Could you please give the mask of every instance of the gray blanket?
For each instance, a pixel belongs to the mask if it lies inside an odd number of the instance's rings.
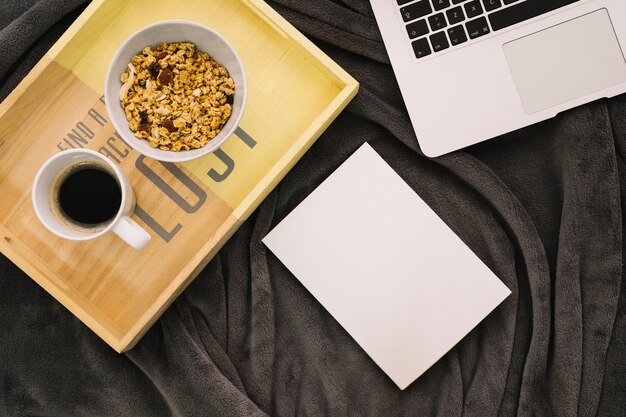
[[[280,0],[268,2],[362,83],[359,95],[132,351],[119,356],[7,259],[0,255],[0,416],[502,416],[626,416],[626,299],[621,288],[623,277],[623,209],[626,193],[626,97],[600,101],[570,111],[552,120],[437,159],[426,158],[420,152],[367,0]],[[405,391],[401,392],[261,242],[261,238],[364,142],[369,142],[512,290],[513,294],[458,345]],[[0,100],[4,98],[85,6],[81,0],[0,0]]]

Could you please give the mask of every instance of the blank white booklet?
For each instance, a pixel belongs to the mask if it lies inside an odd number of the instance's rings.
[[[365,144],[359,149],[262,240],[268,247],[302,283],[395,383],[403,390],[456,344],[509,295],[510,291],[491,271],[369,145]]]

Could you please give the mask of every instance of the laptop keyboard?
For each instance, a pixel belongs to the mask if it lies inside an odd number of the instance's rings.
[[[396,0],[415,54],[418,59],[456,46],[541,15],[573,3],[580,0],[417,0]]]

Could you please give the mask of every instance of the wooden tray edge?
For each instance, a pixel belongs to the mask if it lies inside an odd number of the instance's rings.
[[[0,118],[2,118],[9,109],[13,106],[32,83],[36,79],[40,76],[43,71],[54,59],[58,54],[67,44],[84,24],[106,0],[93,0],[91,4],[84,10],[72,24],[51,47],[31,70],[5,99],[0,105]]]
[[[74,291],[59,280],[49,275],[54,275],[45,265],[41,263],[38,257],[27,248],[22,246],[21,242],[10,233],[4,226],[0,224],[0,232],[2,236],[0,240],[0,251],[18,267],[53,297],[113,348],[118,351],[121,349],[120,342],[122,330],[92,303],[92,311],[88,312],[79,302],[70,297],[68,293]],[[109,329],[115,329],[119,331],[118,335],[113,334]],[[102,322],[107,322],[105,326]]]
[[[262,0],[239,0],[257,14],[269,24],[275,28],[277,27],[318,61],[324,65],[331,73],[346,85],[355,84],[359,84],[349,73],[335,62],[290,23]]]

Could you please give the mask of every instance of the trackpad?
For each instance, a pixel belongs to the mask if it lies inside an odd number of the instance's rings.
[[[626,62],[606,9],[601,9],[583,16],[505,44],[503,48],[525,110],[529,114],[537,112],[621,83],[626,81]]]

